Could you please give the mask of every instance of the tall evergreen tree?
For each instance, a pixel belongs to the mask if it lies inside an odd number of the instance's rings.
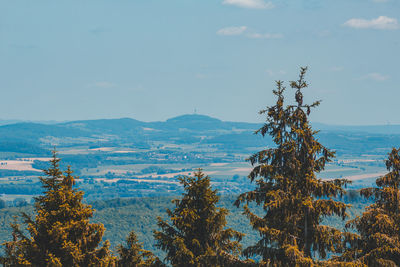
[[[386,167],[389,172],[382,177],[376,180],[377,188],[365,188],[360,191],[361,195],[367,198],[373,197],[375,201],[372,205],[368,206],[362,215],[347,223],[346,227],[356,229],[358,233],[347,233],[346,243],[347,251],[339,258],[344,260],[362,263],[368,266],[400,266],[400,214],[399,210],[400,200],[400,149],[393,148],[386,161]]]
[[[116,266],[123,267],[138,267],[159,266],[163,266],[163,265],[158,258],[154,256],[152,252],[143,249],[141,243],[139,243],[136,235],[134,231],[131,231],[128,236],[126,240],[127,247],[120,245],[118,246],[117,250],[119,254],[118,265]]]
[[[261,238],[256,244],[244,249],[244,255],[249,256],[260,255],[264,263],[276,266],[311,266],[317,262],[315,254],[320,258],[325,258],[328,252],[339,252],[342,248],[342,232],[330,226],[321,225],[322,219],[327,216],[337,215],[345,219],[347,205],[332,198],[344,193],[344,187],[348,181],[339,179],[333,180],[322,180],[317,178],[316,174],[323,170],[326,163],[332,160],[334,153],[322,145],[316,138],[317,131],[312,130],[308,117],[312,109],[320,104],[319,100],[310,105],[303,103],[303,89],[309,86],[304,79],[307,68],[301,68],[299,79],[290,83],[291,87],[295,90],[295,105],[285,105],[284,96],[285,88],[281,81],[277,81],[277,89],[272,91],[277,97],[277,104],[259,112],[267,115],[266,124],[256,132],[263,136],[270,135],[275,143],[274,147],[265,149],[251,156],[249,160],[254,167],[249,176],[250,180],[256,183],[256,189],[241,195],[236,202],[238,206],[243,202],[255,202],[264,208],[264,216],[259,216],[251,211],[247,204],[243,208],[253,228],[259,232]]]
[[[101,248],[97,248],[102,239],[105,227],[101,224],[92,224],[88,222],[93,213],[91,206],[82,203],[82,198],[84,193],[73,188],[76,177],[73,176],[70,168],[63,174],[59,167],[59,160],[54,150],[51,162],[51,167],[44,171],[46,177],[39,177],[45,191],[43,195],[35,198],[34,210],[36,214],[34,219],[24,213],[22,214],[29,236],[16,224],[12,224],[13,232],[13,241],[5,242],[5,256],[3,259],[5,266],[36,266],[40,267],[47,266],[108,266],[114,259],[110,255],[108,248],[109,244],[107,240]]]
[[[243,264],[237,257],[240,250],[240,244],[243,234],[236,231],[230,228],[225,229],[226,223],[225,217],[228,213],[227,209],[215,207],[219,200],[216,190],[212,190],[209,177],[204,175],[200,169],[194,173],[194,177],[183,177],[179,178],[180,182],[183,186],[185,191],[182,198],[173,200],[176,207],[173,211],[168,209],[167,213],[171,220],[171,224],[158,217],[158,226],[162,229],[159,231],[155,231],[156,246],[167,252],[166,259],[174,266],[190,267],[193,266],[233,266]]]

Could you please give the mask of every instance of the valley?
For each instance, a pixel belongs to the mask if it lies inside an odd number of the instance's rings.
[[[90,201],[123,197],[162,196],[174,196],[180,194],[182,189],[178,184],[178,176],[191,175],[195,169],[202,168],[212,179],[213,186],[222,194],[238,194],[249,190],[254,187],[247,177],[252,167],[246,160],[252,153],[273,145],[269,137],[263,138],[253,133],[262,125],[255,123],[226,122],[203,115],[192,114],[180,116],[163,122],[143,122],[131,119],[80,121],[46,124],[22,122],[0,126],[0,196],[10,207],[24,199],[28,204],[34,196],[42,192],[38,178],[47,167],[51,150],[55,147],[59,154],[62,170],[70,165],[75,174],[79,176],[77,184],[85,193],[85,200]],[[323,179],[346,178],[352,181],[350,188],[359,188],[372,185],[375,179],[385,173],[384,160],[391,147],[400,144],[400,128],[395,126],[367,127],[332,126],[315,124],[322,129],[318,136],[322,143],[336,151],[336,159],[328,164],[326,170],[318,175]]]

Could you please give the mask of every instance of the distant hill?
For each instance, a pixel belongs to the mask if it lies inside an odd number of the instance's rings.
[[[46,121],[32,121],[16,120],[6,120],[0,119],[0,126],[2,125],[6,125],[20,123],[32,123],[49,124],[53,124],[60,123],[57,121],[52,121],[54,120]]]
[[[78,129],[69,129],[59,124],[51,125],[35,123],[25,123],[19,123],[0,126],[0,140],[7,141],[9,140],[24,141],[36,143],[40,143],[40,139],[49,136],[65,137],[69,137],[90,136],[91,134]]]
[[[129,118],[113,119],[85,120],[67,122],[52,124],[29,123],[25,122],[0,126],[0,139],[5,140],[22,140],[36,143],[41,141],[39,139],[51,136],[61,138],[69,137],[73,138],[82,137],[91,137],[98,138],[102,135],[112,135],[116,138],[133,138],[131,137],[141,138],[141,136],[152,136],[157,137],[162,136],[166,133],[173,135],[180,132],[191,132],[192,134],[205,133],[212,131],[224,131],[224,132],[232,130],[236,131],[245,130],[253,130],[259,127],[259,124],[228,122],[224,122],[214,118],[203,115],[185,115],[169,119],[163,122],[144,122]],[[211,133],[208,134],[215,135]]]
[[[58,124],[56,126],[66,127],[71,129],[75,129],[80,130],[85,132],[98,133],[106,133],[119,134],[136,129],[140,127],[146,127],[147,123],[139,121],[134,119],[128,118],[123,118],[119,119],[110,119],[88,120],[75,121]]]
[[[335,132],[351,132],[364,133],[383,134],[387,135],[392,134],[400,134],[400,125],[370,125],[360,126],[338,125],[329,125],[321,123],[313,123],[313,128],[318,129],[322,131]]]
[[[230,152],[234,151],[247,153],[252,148],[273,145],[269,137],[263,139],[259,136],[254,136],[253,132],[262,126],[258,123],[229,122],[203,115],[193,114],[175,117],[165,121],[151,122],[145,122],[129,118],[113,119],[85,120],[48,124],[49,123],[40,123],[22,122],[0,126],[0,135],[1,151],[18,152],[30,151],[34,154],[42,154],[44,149],[48,149],[55,145],[58,147],[83,145],[92,146],[126,146],[134,148],[151,148],[155,143],[191,144],[196,146],[201,145],[210,145],[221,151]],[[392,147],[400,145],[400,125],[364,126],[351,126],[329,125],[318,123],[313,123],[313,129],[320,130],[319,137],[327,147],[335,149],[340,153],[372,153],[386,151]],[[18,146],[25,146],[30,149],[23,149]]]
[[[4,120],[0,119],[0,126],[3,125],[13,124],[23,122],[22,120]]]

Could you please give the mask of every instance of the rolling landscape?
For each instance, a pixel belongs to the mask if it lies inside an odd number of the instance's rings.
[[[30,123],[19,123],[0,126],[0,184],[2,199],[11,203],[17,198],[25,198],[28,203],[33,196],[42,192],[37,178],[47,166],[51,152],[54,148],[59,152],[62,167],[70,166],[80,178],[77,183],[84,189],[87,200],[94,200],[121,197],[175,195],[181,192],[176,177],[183,175],[188,175],[200,167],[213,178],[214,185],[221,193],[238,194],[247,190],[251,185],[246,177],[251,169],[251,164],[245,161],[249,156],[266,146],[273,146],[272,140],[268,137],[263,138],[253,132],[262,126],[256,123],[226,122],[203,115],[192,114],[176,117],[163,122],[143,122],[132,119],[117,119],[67,122],[50,124]],[[381,126],[335,126],[314,124],[322,130],[317,134],[320,141],[336,151],[336,157],[319,176],[324,179],[335,178],[346,178],[354,181],[350,188],[359,188],[373,183],[374,179],[385,173],[384,160],[390,148],[400,143],[400,126],[393,125]]]
[[[117,1],[93,0],[0,0],[0,266],[11,267],[394,267],[400,266],[400,67],[400,0],[226,0],[204,1],[175,0]]]
[[[150,233],[155,226],[157,216],[162,216],[167,207],[171,208],[170,200],[184,192],[177,178],[183,175],[192,175],[199,167],[211,177],[213,186],[223,197],[223,205],[233,213],[228,218],[229,225],[239,227],[246,220],[241,211],[233,206],[234,197],[255,187],[247,177],[253,166],[246,160],[251,154],[268,146],[275,146],[269,136],[263,138],[253,133],[263,124],[238,122],[226,122],[203,115],[192,114],[177,117],[161,122],[143,122],[128,118],[103,120],[77,121],[47,124],[22,122],[0,126],[0,148],[1,152],[0,165],[0,192],[4,207],[0,212],[2,219],[0,232],[1,242],[9,240],[10,223],[14,215],[18,215],[21,206],[28,210],[33,197],[40,195],[43,190],[38,177],[43,175],[42,170],[48,168],[52,149],[57,148],[63,169],[69,164],[79,176],[77,186],[85,192],[85,201],[93,205],[96,210],[94,220],[105,224],[107,230],[105,238],[111,241],[112,248],[121,243],[131,228],[135,229],[147,249],[152,249],[154,241]],[[400,142],[400,126],[393,125],[379,126],[334,126],[315,123],[321,130],[317,136],[322,142],[336,151],[336,157],[318,177],[324,179],[345,178],[353,181],[347,188],[357,189],[374,185],[375,179],[385,174],[384,160],[391,148]],[[357,215],[368,202],[359,198],[352,213]],[[245,227],[244,232],[248,233],[244,244],[250,244],[256,237],[256,233]],[[343,223],[338,220],[334,222],[343,227]]]

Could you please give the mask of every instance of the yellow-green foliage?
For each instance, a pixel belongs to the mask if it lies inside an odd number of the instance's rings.
[[[117,262],[117,267],[139,267],[160,266],[164,266],[159,260],[158,258],[154,256],[152,252],[143,249],[141,243],[139,243],[136,235],[134,231],[131,231],[126,240],[127,248],[120,244],[117,249],[119,254],[119,258]]]
[[[360,216],[349,222],[346,226],[348,228],[355,228],[358,232],[357,234],[351,233],[346,233],[346,245],[348,248],[344,254],[338,258],[343,260],[361,262],[369,266],[400,266],[400,215],[399,211],[400,199],[399,191],[400,181],[400,149],[393,148],[386,162],[386,167],[389,172],[384,176],[376,180],[377,188],[366,188],[361,190],[361,194],[366,197],[374,197],[375,203],[367,207],[365,212]]]
[[[167,209],[171,224],[158,217],[158,226],[162,229],[159,231],[155,231],[154,235],[157,242],[156,246],[167,252],[166,259],[174,266],[235,266],[243,263],[237,257],[240,250],[240,246],[239,242],[244,235],[230,228],[225,229],[227,210],[223,208],[217,208],[216,205],[219,201],[219,197],[215,190],[211,189],[209,177],[204,175],[199,169],[194,175],[194,177],[184,177],[180,178],[180,182],[184,187],[185,192],[182,198],[173,200],[176,207],[173,211]]]
[[[328,252],[340,252],[342,248],[342,232],[330,226],[320,225],[322,218],[328,216],[336,215],[345,219],[347,205],[332,198],[344,193],[343,187],[348,181],[339,179],[330,181],[317,179],[316,174],[324,169],[326,163],[334,157],[334,153],[318,142],[308,120],[311,109],[319,105],[318,101],[310,105],[303,104],[303,95],[302,90],[308,86],[304,79],[306,68],[302,68],[298,81],[291,82],[291,87],[295,89],[295,104],[285,106],[284,97],[285,88],[281,81],[277,81],[277,89],[272,92],[277,96],[276,104],[259,113],[268,115],[265,125],[256,133],[271,136],[276,146],[261,151],[248,158],[254,167],[249,176],[250,180],[256,183],[256,189],[241,195],[235,204],[253,201],[264,207],[264,216],[260,217],[251,211],[247,205],[244,206],[245,213],[249,219],[253,228],[259,232],[261,239],[255,244],[243,250],[245,256],[260,255],[264,263],[274,266],[309,266],[317,264],[316,254],[321,258],[325,258]]]
[[[106,240],[101,248],[97,248],[102,239],[103,234],[105,229],[102,224],[91,224],[89,221],[93,214],[93,209],[88,205],[82,203],[83,192],[73,189],[76,177],[73,176],[70,167],[64,174],[59,168],[59,160],[54,150],[49,170],[45,170],[46,177],[39,177],[45,190],[44,195],[35,198],[35,205],[36,217],[32,218],[26,214],[22,213],[29,235],[20,229],[19,225],[13,223],[13,241],[5,242],[5,256],[3,260],[5,266],[111,266],[114,258],[110,256],[109,249],[109,244]]]

